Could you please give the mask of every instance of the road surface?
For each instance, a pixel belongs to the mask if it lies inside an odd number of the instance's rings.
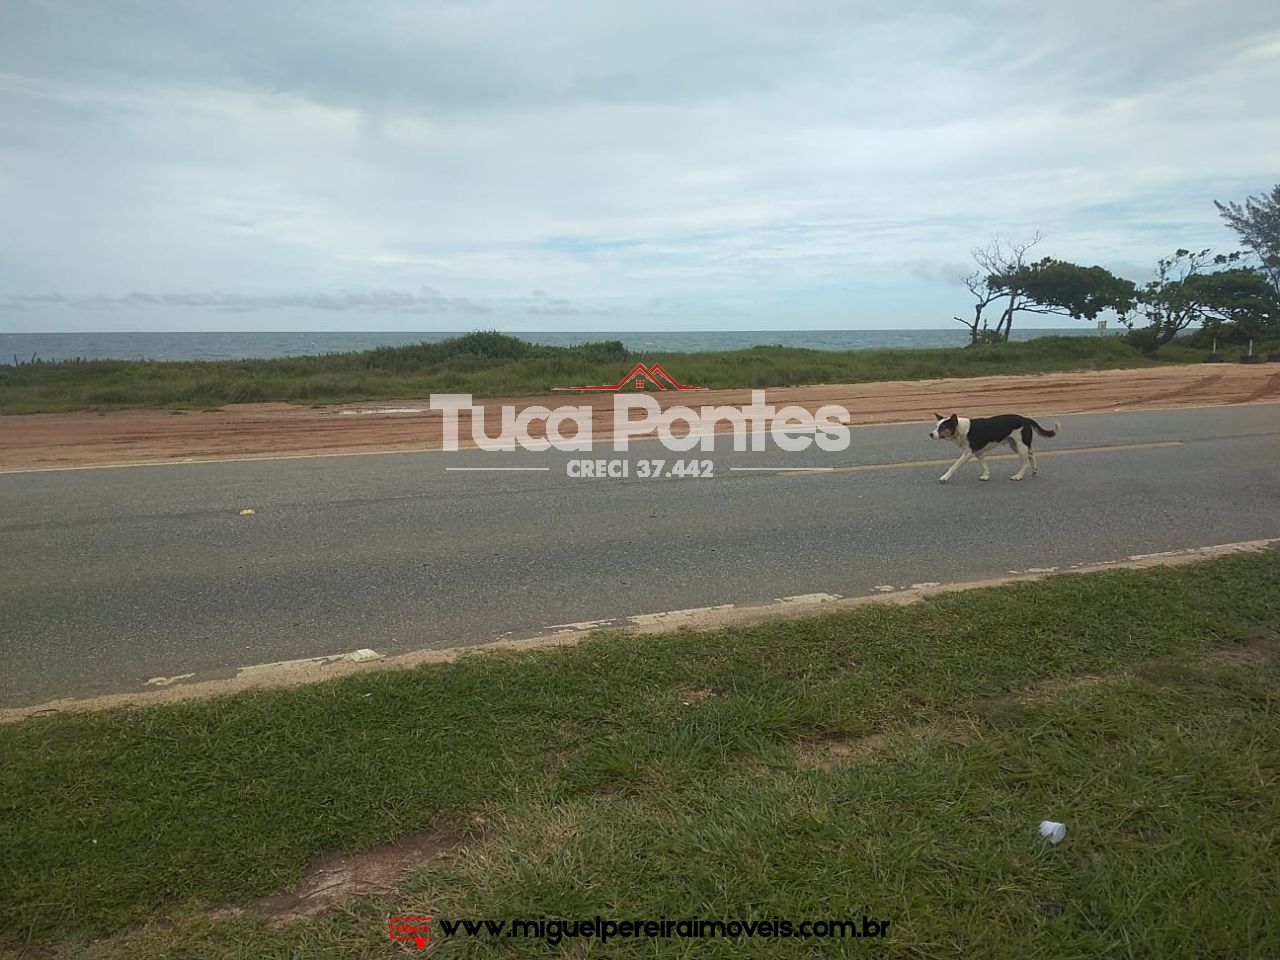
[[[1204,545],[1280,537],[1280,404],[1065,416],[1062,438],[1036,441],[1042,475],[1012,484],[1013,461],[996,461],[988,484],[971,462],[948,486],[936,482],[956,448],[927,438],[931,423],[854,427],[851,447],[842,453],[735,453],[718,437],[712,477],[583,479],[566,476],[567,453],[433,452],[254,460],[0,474],[0,707],[27,706],[62,697],[143,691],[147,679],[192,674],[196,680],[232,676],[241,666],[371,648],[385,655],[537,634],[560,624],[821,592],[852,596],[923,582],[949,582]],[[598,447],[595,458],[652,459],[688,459],[641,441],[627,455]],[[537,469],[490,471],[448,469],[496,466]]]

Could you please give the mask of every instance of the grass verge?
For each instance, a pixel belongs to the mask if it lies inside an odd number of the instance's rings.
[[[1280,850],[1280,666],[1280,554],[1268,551],[1168,569],[1076,575],[816,618],[648,637],[602,636],[579,647],[505,656],[480,654],[403,673],[367,674],[301,688],[124,712],[53,717],[0,728],[0,944],[75,957],[371,957],[388,955],[387,916],[424,913],[438,917],[889,918],[889,941],[855,952],[909,957],[1266,956],[1280,955]],[[451,834],[462,843],[393,893],[363,897],[283,928],[252,912],[215,921],[208,907],[280,891],[323,851],[363,849],[425,828]],[[610,942],[607,956],[817,956],[861,945],[831,941],[638,939]],[[432,944],[445,956],[601,955],[584,941],[456,939]],[[1044,817],[1069,823],[1068,841],[1049,848],[1034,831]]]
[[[272,359],[205,362],[75,361],[0,366],[0,414],[137,407],[208,408],[230,403],[270,401],[325,403],[422,396],[432,393],[467,393],[480,397],[542,394],[557,386],[614,383],[635,361],[660,362],[683,382],[714,388],[760,388],[804,384],[861,382],[1138,367],[1153,363],[1116,337],[1046,337],[1024,342],[939,349],[825,351],[774,346],[727,352],[631,354],[620,342],[590,343],[572,347],[540,346],[495,333],[476,333],[445,341],[351,353]]]

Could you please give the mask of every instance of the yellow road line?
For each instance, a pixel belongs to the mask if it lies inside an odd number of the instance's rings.
[[[780,472],[778,476],[789,477],[827,475],[834,473],[846,473],[869,472],[947,465],[955,462],[955,456],[943,459],[909,461],[856,465],[819,469],[802,469]],[[1037,458],[1146,449],[1175,448],[1184,445],[1179,441],[1165,441],[1142,443],[1092,446],[1035,452]],[[1014,454],[988,455],[985,459],[992,461],[1018,459]]]
[[[138,461],[116,463],[6,468],[0,467],[0,475],[32,473],[84,471],[93,470],[183,466],[292,460],[447,453],[438,447],[422,447],[398,449],[359,451],[339,451],[320,453],[270,454],[230,457],[200,457],[177,460]],[[871,471],[953,463],[953,459],[946,459],[878,464],[806,470],[802,468],[779,474],[784,476],[820,473]],[[1181,446],[1179,441],[1079,448],[1055,451],[1038,451],[1036,457],[1092,452],[1160,447]],[[908,426],[914,422],[894,422],[870,424],[850,424],[853,429]],[[610,437],[593,438],[593,447],[613,444]],[[659,440],[657,436],[631,437],[632,443]],[[1012,459],[1011,455],[1000,455],[988,459]],[[473,452],[478,448],[464,447],[461,452]],[[1213,406],[1241,406],[1246,404],[1223,404]],[[1084,411],[1090,414],[1114,411]],[[936,421],[918,421],[926,426]],[[1168,409],[1198,409],[1189,407]],[[727,435],[733,431],[721,431]]]

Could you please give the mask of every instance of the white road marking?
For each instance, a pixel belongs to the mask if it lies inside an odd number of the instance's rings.
[[[787,477],[801,477],[820,472],[831,472],[850,473],[883,471],[949,464],[951,467],[944,476],[949,479],[954,473],[954,469],[962,465],[973,454],[967,450],[954,462],[951,458],[908,461],[893,461],[880,463],[847,465],[831,468],[816,468],[796,467],[782,474]],[[1042,450],[1036,455],[1040,458],[1149,449],[1179,448],[1183,446],[1182,441],[1157,441],[1153,442],[1075,447],[1053,450]],[[1013,455],[983,455],[990,461],[1018,459]]]
[[[165,687],[183,680],[189,679],[194,677],[195,673],[187,673],[169,677],[156,677],[148,679],[143,685],[147,686]]]
[[[1182,551],[1163,551],[1153,553],[1132,555],[1126,559],[1133,560],[1142,560],[1175,555]]]
[[[237,678],[252,677],[259,674],[310,666],[322,666],[342,662],[360,663],[383,659],[382,655],[371,649],[363,648],[352,652],[291,660],[248,665],[238,668]]]
[[[553,625],[547,628],[547,630],[560,633],[565,632],[570,632],[587,631],[601,628],[607,625],[618,622],[618,618],[605,618],[607,619],[592,620],[577,622]]]
[[[735,609],[735,604],[720,605],[667,611],[658,613],[635,615],[625,618],[629,622],[637,626],[651,626],[665,624],[682,620],[691,620],[703,615]]]
[[[779,598],[775,602],[780,605],[806,605],[832,602],[842,599],[842,595],[827,593],[810,593],[812,594],[797,595]]]
[[[362,415],[401,414],[419,414],[432,412],[427,408],[420,408],[405,407],[401,408],[392,408],[358,409],[353,410],[347,409],[337,411],[337,415],[341,416]]]

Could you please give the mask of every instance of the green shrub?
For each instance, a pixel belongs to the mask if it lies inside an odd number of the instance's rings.
[[[317,356],[211,362],[83,361],[0,366],[0,413],[21,413],[97,407],[210,407],[229,403],[267,401],[337,402],[426,395],[433,392],[468,393],[481,397],[547,393],[553,387],[615,383],[637,359],[661,364],[682,383],[711,388],[755,388],[824,383],[847,383],[1142,366],[1150,362],[1124,337],[1046,337],[1011,343],[984,343],[961,348],[832,351],[775,346],[721,352],[632,354],[617,340],[558,347],[538,345],[498,333],[480,332],[443,341]]]

